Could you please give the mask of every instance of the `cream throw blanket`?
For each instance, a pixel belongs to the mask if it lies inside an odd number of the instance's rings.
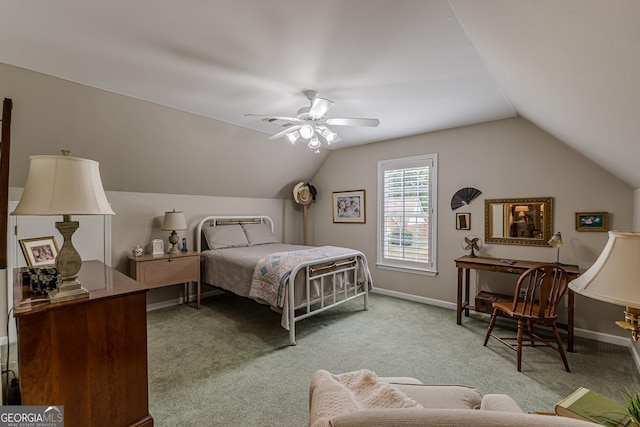
[[[378,380],[376,374],[369,370],[363,370],[339,374],[333,374],[325,370],[319,370],[313,376],[310,387],[311,401],[309,427],[324,427],[329,426],[329,420],[337,415],[365,409],[408,408],[417,408],[422,406],[391,385]]]

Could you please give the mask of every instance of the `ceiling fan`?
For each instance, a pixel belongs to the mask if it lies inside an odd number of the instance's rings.
[[[267,139],[274,139],[285,137],[293,144],[300,138],[308,141],[308,146],[318,152],[323,141],[329,145],[340,141],[340,137],[326,125],[345,126],[360,126],[375,127],[379,125],[380,120],[371,118],[327,118],[326,114],[330,108],[334,105],[334,101],[319,97],[316,91],[312,90],[307,90],[303,92],[310,102],[310,106],[300,108],[297,113],[297,117],[278,116],[255,114],[245,114],[245,116],[254,117],[262,117],[263,121],[287,127],[286,129],[271,136]]]

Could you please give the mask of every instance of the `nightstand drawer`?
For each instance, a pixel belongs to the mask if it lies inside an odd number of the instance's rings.
[[[166,254],[159,257],[145,256],[136,258],[130,257],[130,274],[132,278],[150,288],[154,288],[190,282],[194,282],[198,283],[200,278],[200,254],[193,252],[187,254],[171,255]]]

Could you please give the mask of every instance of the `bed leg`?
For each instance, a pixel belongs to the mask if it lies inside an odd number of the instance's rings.
[[[295,323],[292,322],[290,326],[289,335],[290,341],[290,345],[292,346],[296,346],[295,333]]]

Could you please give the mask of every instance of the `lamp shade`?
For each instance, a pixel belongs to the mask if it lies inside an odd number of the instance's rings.
[[[610,231],[608,241],[604,249],[595,262],[589,269],[569,284],[569,288],[578,293],[598,300],[633,308],[640,308],[640,232]]]
[[[179,211],[178,212],[174,210],[174,211],[170,212],[166,212],[164,218],[161,230],[171,231],[178,230],[183,230],[187,229],[185,218],[183,212]]]
[[[100,176],[98,162],[91,160],[67,156],[39,155],[30,157],[30,167],[26,183],[20,200],[12,215],[110,215],[114,214],[105,195]]]

